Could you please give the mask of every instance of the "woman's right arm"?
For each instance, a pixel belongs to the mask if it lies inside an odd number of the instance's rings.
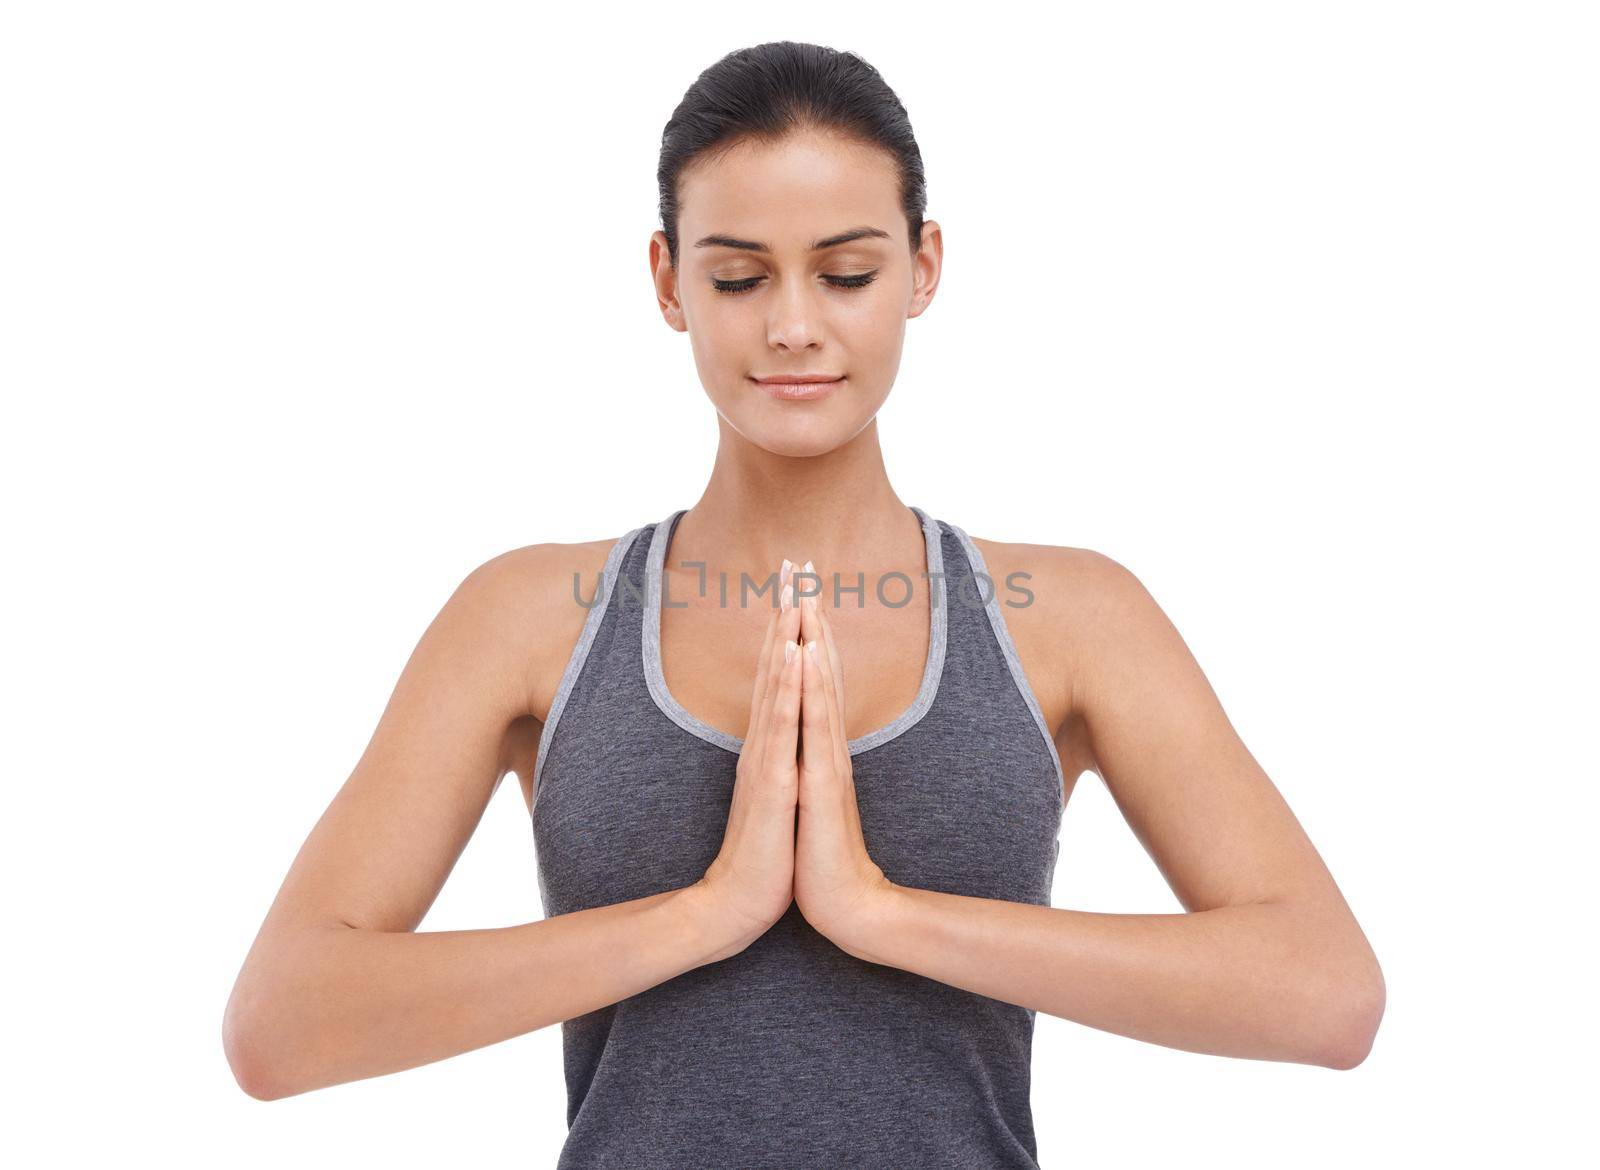
[[[254,1098],[271,1099],[410,1068],[513,1037],[617,1002],[693,968],[736,953],[753,939],[706,883],[505,928],[415,933],[475,828],[507,767],[505,746],[511,724],[530,715],[530,683],[535,664],[565,658],[587,613],[571,599],[574,545],[537,545],[507,553],[478,567],[463,581],[419,640],[358,764],[303,844],[244,962],[224,1013],[224,1050],[239,1085]]]

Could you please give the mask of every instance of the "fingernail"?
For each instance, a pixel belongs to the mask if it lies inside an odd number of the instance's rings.
[[[816,643],[814,639],[806,643],[806,650],[809,657],[813,660],[815,660],[815,653]]]
[[[786,663],[792,662],[798,650],[797,643],[793,640],[787,640],[785,648],[785,659]]]

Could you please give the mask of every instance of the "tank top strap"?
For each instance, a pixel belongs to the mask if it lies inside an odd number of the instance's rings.
[[[649,529],[647,525],[633,528],[613,543],[602,566],[580,635],[571,651],[542,729],[531,783],[530,812],[536,800],[551,738],[574,687],[582,671],[596,637],[618,591],[618,583],[626,574],[625,563],[640,534]],[[633,575],[636,585],[638,576],[636,570]]]
[[[947,533],[946,583],[951,592],[949,603],[952,624],[958,621],[981,628],[976,639],[970,630],[959,641],[963,653],[993,655],[998,657],[1039,732],[1054,768],[1058,797],[1058,811],[1065,812],[1065,777],[1059,754],[1035,693],[1028,680],[1003,613],[1000,584],[989,571],[981,551],[963,528],[950,522],[937,521]]]

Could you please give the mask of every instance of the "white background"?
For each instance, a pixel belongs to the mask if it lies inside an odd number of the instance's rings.
[[[565,1128],[558,1027],[421,1068],[263,1104],[234,1085],[220,1045],[221,1011],[241,960],[302,839],[359,757],[414,642],[464,574],[520,544],[609,538],[693,503],[709,470],[716,430],[684,337],[661,323],[646,272],[660,130],[694,76],[728,50],[783,37],[858,51],[881,70],[911,111],[947,253],[940,294],[909,330],[901,375],[879,423],[899,495],[981,537],[1097,548],[1137,572],[1184,634],[1243,737],[1306,825],[1375,946],[1388,980],[1388,1011],[1371,1057],[1352,1071],[1191,1055],[1039,1016],[1033,1099],[1043,1165],[1569,1164],[1594,1142],[1578,1115],[1591,1096],[1593,878],[1583,857],[1595,834],[1596,476],[1599,44],[1587,4],[1406,3],[892,7],[812,3],[782,20],[747,4],[594,8],[582,22],[520,4],[7,4],[0,19],[0,370],[4,391],[4,627],[9,1143],[41,1142],[32,1161],[107,1164],[146,1154],[183,1166],[553,1165]],[[1054,904],[1125,913],[1179,908],[1098,781],[1086,776],[1067,811]],[[540,918],[528,814],[508,780],[422,928],[498,927]]]

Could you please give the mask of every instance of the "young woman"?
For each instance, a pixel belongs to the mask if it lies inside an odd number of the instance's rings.
[[[562,1022],[569,1103],[563,1166],[1037,1166],[1028,1063],[1036,1011],[1188,1051],[1352,1068],[1367,1054],[1384,1007],[1384,979],[1362,932],[1298,821],[1238,737],[1177,631],[1127,568],[1088,549],[985,541],[898,499],[886,474],[875,417],[896,378],[907,320],[921,315],[939,285],[941,229],[925,219],[923,167],[905,110],[878,74],[857,56],[785,41],[730,54],[697,78],[665,128],[660,165],[662,226],[649,245],[656,295],[666,324],[687,334],[721,437],[706,488],[692,507],[593,544],[525,546],[474,569],[422,637],[358,766],[305,843],[244,965],[225,1016],[226,1053],[244,1090],[267,1099],[419,1065]],[[1077,776],[1100,775],[1188,912],[1176,914],[1094,914],[1049,906],[1061,816]],[[503,775],[520,776],[533,819],[544,919],[504,929],[415,933]],[[576,580],[597,582],[591,606],[575,603]]]

